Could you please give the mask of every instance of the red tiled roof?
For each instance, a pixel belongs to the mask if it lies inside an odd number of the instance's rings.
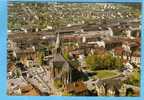
[[[114,49],[115,54],[120,55],[122,55],[123,51],[124,51],[123,48],[119,47],[118,47]]]

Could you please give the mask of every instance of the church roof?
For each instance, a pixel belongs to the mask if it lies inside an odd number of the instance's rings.
[[[56,62],[66,62],[66,61],[63,56],[59,53],[58,54],[54,54],[54,56],[53,61]]]
[[[49,62],[53,64],[54,65],[50,67],[61,68],[62,70],[62,72],[69,72],[70,70],[70,68],[69,64],[60,53],[56,53],[55,55],[54,53],[53,59]]]

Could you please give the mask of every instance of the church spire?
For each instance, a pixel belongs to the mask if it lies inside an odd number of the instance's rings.
[[[60,35],[61,34],[57,33],[56,41],[55,48],[56,53],[60,53],[61,52],[60,41]]]
[[[57,35],[56,40],[55,49],[56,49],[60,47],[60,36],[58,32]]]

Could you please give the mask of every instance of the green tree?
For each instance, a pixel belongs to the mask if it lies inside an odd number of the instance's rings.
[[[54,85],[57,89],[58,88],[62,87],[62,81],[60,80],[54,80]]]
[[[76,59],[74,60],[68,60],[68,61],[72,67],[76,68],[76,69],[80,66],[80,62]]]
[[[118,69],[122,67],[123,67],[122,60],[121,58],[112,56],[112,55],[108,53],[106,54],[102,55],[104,56],[100,55],[91,55],[86,58],[86,62],[88,66],[91,70],[96,70],[99,69],[97,70],[106,69]]]
[[[114,59],[114,63],[113,67],[120,69],[123,67],[123,63],[121,58],[119,57],[115,57]]]
[[[68,52],[64,52],[64,54],[63,55],[66,60],[69,60],[69,53]]]
[[[132,76],[130,76],[129,81],[128,79],[126,83],[129,84],[137,86],[141,85],[140,84],[140,73],[138,72],[133,72]]]

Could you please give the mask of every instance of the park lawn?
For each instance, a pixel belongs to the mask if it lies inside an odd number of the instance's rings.
[[[115,77],[113,76],[119,75],[119,73],[112,70],[98,70],[97,72],[96,70],[96,75],[98,78],[102,78],[100,79]]]

